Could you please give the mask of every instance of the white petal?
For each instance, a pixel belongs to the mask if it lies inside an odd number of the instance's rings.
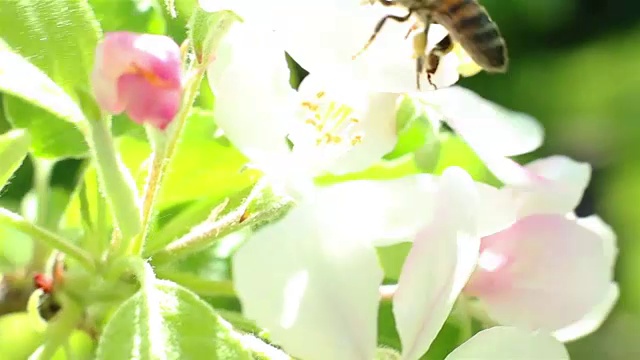
[[[510,327],[494,327],[478,333],[447,356],[445,360],[543,360],[569,360],[569,355],[563,344],[559,342],[549,335],[542,332],[530,332],[516,328]]]
[[[441,181],[436,200],[436,216],[431,224],[418,235],[403,267],[398,283],[397,290],[393,298],[393,310],[403,349],[403,359],[417,359],[425,353],[445,322],[459,294],[475,266],[479,248],[479,239],[476,235],[477,210],[479,209],[479,198],[474,184],[469,175],[457,168],[451,168],[446,170]]]
[[[598,235],[602,241],[603,249],[604,253],[608,260],[612,272],[614,271],[615,263],[618,254],[617,237],[611,226],[606,223],[597,215],[593,215],[583,218],[579,218],[576,220],[578,224],[592,231]]]
[[[373,359],[376,347],[376,324],[379,296],[378,289],[383,277],[374,248],[364,239],[342,231],[349,228],[349,218],[342,218],[342,223],[327,223],[322,206],[314,202],[323,200],[319,197],[308,202],[303,201],[280,221],[259,230],[235,255],[233,265],[234,283],[246,316],[269,330],[273,340],[294,356],[306,359]]]
[[[317,196],[323,200],[316,203],[318,210],[329,223],[348,219],[348,226],[341,230],[353,237],[362,237],[373,239],[376,246],[385,246],[412,239],[427,224],[431,221],[434,209],[434,202],[438,179],[432,175],[420,174],[392,180],[378,181],[351,181],[342,183],[338,186],[332,186],[320,189]]]
[[[519,209],[518,211],[520,218],[531,214],[565,214],[573,211],[579,203],[590,180],[591,168],[589,164],[578,162],[564,156],[553,156],[537,160],[528,164],[517,171],[523,171],[526,178],[521,182],[508,184],[516,199]]]
[[[315,163],[314,167],[336,174],[342,174],[364,170],[373,165],[394,148],[397,141],[396,118],[396,104],[399,94],[371,92],[362,81],[356,78],[345,68],[335,68],[328,72],[317,72],[309,75],[301,84],[299,88],[300,103],[297,127],[291,133],[289,137],[294,145],[294,151],[304,157],[307,163]],[[311,103],[314,111],[309,111],[309,106],[302,105]],[[318,107],[317,111],[313,106]]]
[[[364,5],[359,1],[326,0],[312,2],[286,1],[286,13],[291,15],[285,18],[281,16],[276,28],[278,34],[284,41],[287,50],[297,62],[310,72],[324,71],[334,66],[351,66],[353,71],[368,80],[369,87],[384,92],[405,92],[416,91],[415,54],[413,43],[413,34],[407,37],[413,22],[407,21],[402,23],[392,20],[388,20],[366,51],[361,52],[373,33],[377,23],[386,15],[393,14],[402,16],[407,13],[406,9],[387,7],[378,4]],[[457,80],[457,72],[450,69],[457,68],[459,61],[443,60],[442,69],[438,72],[435,83],[440,87],[448,86]],[[433,25],[430,30],[427,46],[427,52],[447,34],[440,25]],[[425,89],[429,89],[426,77],[420,82]],[[357,59],[353,57],[358,54]]]
[[[285,138],[293,120],[295,91],[289,86],[289,72],[285,59],[283,47],[275,41],[271,34],[244,23],[234,25],[224,38],[214,61],[208,69],[208,77],[216,98],[214,110],[215,121],[232,143],[253,161],[258,163],[274,156],[289,153]],[[256,62],[256,54],[259,54],[259,62]]]
[[[543,129],[535,119],[524,114],[508,110],[479,96],[470,90],[456,86],[422,94],[421,98],[425,104],[439,111],[443,118],[481,157],[486,156],[511,156],[531,152],[541,145],[543,138]]]
[[[619,288],[617,284],[613,283],[610,286],[605,298],[584,317],[578,321],[566,327],[556,331],[553,334],[559,341],[566,342],[575,340],[590,334],[597,330],[601,326],[613,309],[619,297]]]
[[[512,193],[481,183],[476,182],[476,188],[479,194],[481,210],[478,215],[478,235],[483,236],[491,235],[510,227],[516,220],[516,213],[517,207],[513,197]]]
[[[276,5],[291,15],[277,23],[277,33],[283,40],[288,51],[295,60],[310,72],[321,71],[327,67],[350,64],[354,55],[364,46],[367,40],[373,32],[375,25],[382,16],[382,12],[361,11],[368,7],[378,9],[378,6],[362,6],[356,1],[327,0],[323,1],[304,2],[286,1],[287,9],[280,5]]]
[[[482,239],[482,248],[477,268],[465,289],[465,293],[477,297],[484,305],[489,316],[500,324],[552,331],[565,327],[581,319],[602,301],[603,294],[607,293],[612,277],[609,260],[603,250],[602,241],[598,235],[561,215],[536,215],[522,219],[505,231]]]

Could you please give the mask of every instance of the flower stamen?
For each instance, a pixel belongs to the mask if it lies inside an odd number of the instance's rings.
[[[355,133],[354,127],[360,124],[360,120],[354,116],[355,111],[351,106],[333,101],[326,100],[326,92],[320,91],[315,94],[315,98],[319,102],[306,100],[299,103],[306,113],[308,112],[305,117],[305,124],[310,126],[313,130],[313,143],[317,146],[327,145],[338,146],[342,145],[348,148],[360,144],[364,136]]]

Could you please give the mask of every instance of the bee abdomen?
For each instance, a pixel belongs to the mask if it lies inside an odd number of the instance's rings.
[[[505,42],[501,35],[497,26],[491,19],[485,9],[474,0],[450,0],[448,1],[443,1],[442,6],[436,10],[439,14],[446,14],[447,20],[444,25],[448,27],[454,39],[460,43],[474,60],[487,71],[496,72],[502,72],[506,70],[508,60]]]

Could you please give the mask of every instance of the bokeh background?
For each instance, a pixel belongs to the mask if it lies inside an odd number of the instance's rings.
[[[483,0],[484,4],[500,27],[509,45],[511,65],[507,75],[480,74],[472,78],[464,79],[461,84],[504,106],[534,115],[544,124],[546,131],[545,145],[534,156],[565,154],[578,160],[590,162],[594,169],[592,182],[578,211],[579,215],[598,214],[617,231],[620,251],[616,274],[621,286],[621,298],[613,314],[598,332],[568,345],[574,360],[640,359],[640,216],[640,3],[636,0]],[[133,6],[134,0],[91,0],[93,6],[102,6],[102,14],[137,11],[135,22],[128,23],[129,30],[161,32],[168,31],[178,42],[184,38],[184,24],[178,22],[165,22],[159,7],[146,8]],[[26,162],[2,197],[3,205],[12,202],[18,203],[31,186],[33,173],[30,163]],[[80,163],[74,160],[66,160],[56,166],[52,183],[62,189],[72,190]],[[119,29],[121,25],[107,17],[100,19],[106,30]],[[178,12],[189,13],[189,1],[180,1]],[[0,133],[8,127],[0,115]]]

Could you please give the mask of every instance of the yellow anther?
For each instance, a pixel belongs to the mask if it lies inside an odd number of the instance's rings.
[[[316,98],[320,99],[324,97],[327,94],[323,91],[321,91],[316,94]]]

